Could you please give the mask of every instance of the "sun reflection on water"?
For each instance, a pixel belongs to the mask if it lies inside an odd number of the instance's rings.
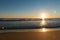
[[[42,22],[42,25],[45,25],[45,20],[42,20],[41,24]]]
[[[45,26],[46,25],[46,21],[44,20],[42,20],[40,24],[40,26]]]

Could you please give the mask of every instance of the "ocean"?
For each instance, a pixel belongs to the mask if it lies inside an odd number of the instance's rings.
[[[39,28],[37,29],[42,28],[60,28],[60,20],[59,19],[56,19],[52,20],[46,20],[34,21],[0,21],[0,29],[36,29]]]

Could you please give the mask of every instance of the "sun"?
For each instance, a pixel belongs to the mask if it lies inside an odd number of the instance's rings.
[[[46,13],[42,13],[41,16],[42,19],[44,20],[46,17]]]

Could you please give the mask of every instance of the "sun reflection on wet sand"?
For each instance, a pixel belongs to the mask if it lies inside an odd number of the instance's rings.
[[[47,31],[44,27],[43,29],[42,27],[41,32],[46,32]]]

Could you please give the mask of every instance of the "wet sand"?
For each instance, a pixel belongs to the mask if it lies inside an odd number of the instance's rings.
[[[48,32],[10,32],[0,33],[0,40],[60,40],[60,31],[52,31]]]

